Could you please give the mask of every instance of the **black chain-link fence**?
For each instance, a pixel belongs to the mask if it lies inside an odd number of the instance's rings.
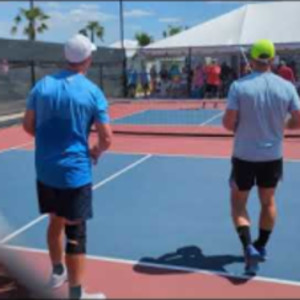
[[[3,60],[1,65],[0,72],[0,116],[17,112],[24,107],[25,100],[31,88],[35,83],[37,81],[46,75],[58,72],[66,67],[66,63],[63,61],[59,62],[49,61],[11,61]],[[110,63],[104,63],[95,62],[91,66],[87,74],[88,78],[101,88],[108,97],[121,97],[123,94],[123,89],[122,82],[123,78],[122,67],[122,62]]]
[[[22,111],[25,105],[25,101],[31,88],[39,79],[48,74],[54,73],[66,67],[66,63],[64,59],[62,44],[39,42],[9,40],[5,39],[0,39],[0,115],[4,115],[16,113]],[[93,62],[88,72],[87,77],[100,87],[101,87],[107,97],[122,97],[124,94],[124,72],[123,68],[124,54],[122,50],[101,47],[93,55]]]

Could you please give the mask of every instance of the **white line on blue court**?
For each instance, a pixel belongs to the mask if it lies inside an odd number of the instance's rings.
[[[130,113],[126,115],[120,116],[122,117],[112,118],[112,121],[120,120],[125,118],[137,115],[142,114],[148,111],[148,109],[144,109],[146,110],[141,110],[136,112]]]
[[[133,163],[113,174],[102,181],[101,181],[93,186],[93,190],[95,190],[120,176],[125,173],[144,162],[153,156],[151,154],[147,154],[147,155],[141,158]],[[0,242],[0,244],[4,244],[10,241],[38,223],[49,216],[46,214],[42,215],[28,223],[22,227],[3,238]]]
[[[34,143],[35,142],[31,141],[29,142],[28,142],[21,144],[11,147],[4,149],[0,151],[0,154],[2,154],[13,150],[20,149],[23,147],[25,147],[30,145]]]
[[[23,111],[22,113],[18,113],[14,114],[6,115],[0,117],[0,122],[9,121],[14,119],[23,117],[24,115]]]
[[[204,155],[198,154],[200,155],[194,154],[175,154],[151,153],[153,157],[164,157],[169,158],[167,157],[174,158],[182,158],[201,159],[214,159],[227,160],[231,159],[231,156],[212,156]],[[148,152],[125,152],[119,151],[113,150],[115,151],[108,151],[107,154],[124,155],[145,155],[150,153]],[[299,163],[300,161],[300,159],[285,159],[284,157],[284,161],[287,162],[292,162]]]
[[[219,271],[214,271],[206,270],[195,268],[180,266],[173,266],[175,265],[149,263],[126,259],[122,259],[90,255],[85,256],[89,259],[99,261],[115,263],[120,263],[132,265],[137,265],[147,267],[177,271],[181,271],[212,276],[220,276],[229,278],[246,279],[251,279],[252,281],[256,281],[294,286],[300,286],[300,282],[296,281],[259,276],[252,277],[254,276],[241,275]],[[4,249],[5,248],[13,250],[26,252],[33,253],[37,253],[48,254],[48,250],[43,249],[39,249],[27,247],[18,246],[4,245]]]
[[[224,113],[223,111],[219,113],[208,119],[202,123],[199,124],[199,126],[203,126],[208,124],[212,122],[212,121],[221,117]]]

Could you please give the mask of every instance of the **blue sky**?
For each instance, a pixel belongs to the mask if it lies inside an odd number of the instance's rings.
[[[170,25],[188,26],[190,27],[245,5],[248,2],[242,1],[208,1],[204,2],[158,1],[153,2],[149,1],[124,1],[124,12],[125,34],[125,39],[134,39],[135,33],[143,31],[153,36],[154,40],[158,40],[162,38],[162,32]],[[45,13],[51,16],[49,22],[49,30],[42,35],[38,36],[38,40],[54,42],[63,42],[80,29],[85,26],[88,21],[99,21],[105,28],[104,42],[97,42],[98,45],[108,45],[120,39],[119,24],[119,5],[118,1],[70,2],[57,1],[41,2],[36,1],[35,4],[43,9]],[[5,1],[0,3],[0,38],[24,38],[20,31],[15,37],[10,36],[10,29],[12,25],[12,21],[20,8],[28,8],[30,3],[24,2],[13,2]]]

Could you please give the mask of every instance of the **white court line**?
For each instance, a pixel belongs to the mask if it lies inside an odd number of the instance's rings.
[[[201,159],[211,159],[230,160],[231,158],[231,156],[216,156],[200,155],[195,154],[191,155],[187,154],[171,154],[155,153],[151,153],[153,157],[159,157],[182,158]],[[113,150],[115,151],[108,151],[107,154],[127,155],[146,155],[150,153],[148,152],[125,152],[119,151]],[[284,162],[291,162],[300,163],[300,159],[284,159]]]
[[[49,216],[44,214],[35,219],[24,226],[13,232],[5,237],[0,241],[0,245],[5,243],[11,240],[33,226],[41,221],[47,217],[47,216]]]
[[[159,269],[188,272],[197,274],[201,274],[213,276],[220,276],[229,278],[246,279],[250,279],[253,281],[257,281],[269,283],[281,284],[300,287],[300,282],[291,280],[287,280],[281,279],[258,276],[253,277],[245,275],[241,275],[219,271],[202,270],[202,269],[180,266],[169,265],[165,264],[141,262],[140,261],[125,259],[121,259],[106,257],[90,255],[85,256],[89,259],[99,261],[117,263],[121,263],[131,265],[137,265],[147,267],[151,267]],[[4,248],[19,251],[34,253],[48,254],[48,250],[43,249],[39,249],[27,247],[18,246],[4,245]]]
[[[130,117],[136,115],[144,113],[149,110],[147,109],[143,109],[145,110],[141,110],[136,112],[130,113],[120,117],[114,118],[112,118],[112,122],[113,122],[116,120],[120,120],[124,118]],[[118,125],[120,124],[116,124],[114,125]],[[111,123],[113,124],[115,123]]]
[[[34,141],[29,141],[31,142],[25,142],[27,143],[20,144],[16,146],[11,147],[1,150],[0,153],[1,154],[14,150],[19,149],[23,147],[27,146],[34,143]]]
[[[223,111],[219,113],[210,118],[204,122],[199,124],[199,126],[203,126],[206,125],[210,123],[214,120],[220,117],[225,113]]]
[[[93,190],[95,190],[99,188],[108,182],[118,177],[124,173],[125,173],[131,169],[142,163],[151,157],[152,157],[152,154],[148,154],[145,156],[133,163],[119,171],[104,180],[93,186]]]
[[[140,159],[124,168],[98,183],[93,186],[93,190],[95,190],[106,184],[111,181],[128,171],[142,163],[148,159],[152,157],[152,156],[153,155],[149,154]],[[22,227],[3,238],[0,242],[0,244],[3,244],[8,242],[24,232],[30,228],[44,219],[49,215],[46,214],[41,216],[40,216]]]
[[[134,152],[136,151],[131,152],[127,152],[112,150],[114,151],[108,151],[104,154],[123,155],[129,155],[127,156],[134,155],[151,155],[154,157],[160,157],[181,158],[202,159],[211,159],[230,160],[232,156],[212,156],[197,154],[191,154],[193,155],[187,154],[168,154],[158,153],[140,152]],[[300,163],[300,159],[284,159],[284,162]],[[21,150],[28,151],[34,151],[31,149],[23,149]],[[19,147],[15,147],[16,149]],[[23,146],[26,145],[25,143]]]
[[[32,142],[29,142],[21,144],[11,147],[1,150],[0,149],[0,154],[4,153],[21,148],[29,145],[34,143],[34,141],[30,141]],[[147,111],[147,109],[143,110],[136,112],[120,117],[112,119],[112,121],[117,120],[134,115],[141,113],[143,113]],[[119,125],[117,124],[116,124],[114,125]],[[20,115],[19,113],[18,115]]]
[[[197,126],[203,126],[222,116],[224,113],[223,111],[219,113],[208,119],[202,123],[201,123]],[[112,121],[119,120],[128,117],[132,117],[130,116],[141,114],[146,112],[150,109],[146,109],[144,110],[130,114],[120,117],[112,119]],[[156,126],[160,126],[163,124],[151,124],[151,126],[156,125]],[[177,124],[168,124],[168,126],[173,125],[173,126],[177,126]],[[116,124],[114,125],[118,125],[120,124]],[[192,126],[194,125],[189,125]]]
[[[13,119],[23,117],[24,115],[23,111],[22,113],[13,114],[1,116],[0,118],[0,122],[8,121]]]

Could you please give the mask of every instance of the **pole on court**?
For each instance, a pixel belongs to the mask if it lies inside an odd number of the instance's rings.
[[[32,88],[34,86],[36,81],[35,70],[35,63],[32,59],[32,61],[30,61],[30,66],[31,80],[31,84]],[[34,0],[30,0],[30,9],[33,9],[34,7]],[[31,26],[34,27],[34,22],[33,20],[29,21],[31,22]]]
[[[187,86],[188,90],[188,94],[190,98],[191,97],[192,91],[192,78],[191,74],[192,68],[191,63],[192,65],[192,48],[190,48],[192,47],[188,48],[188,68],[187,72],[188,70],[187,82],[188,88]]]
[[[121,48],[123,53],[122,68],[122,78],[123,92],[123,96],[126,97],[127,97],[127,85],[126,66],[126,55],[124,43],[124,21],[123,4],[123,0],[119,0],[119,10],[120,28],[120,34]]]

